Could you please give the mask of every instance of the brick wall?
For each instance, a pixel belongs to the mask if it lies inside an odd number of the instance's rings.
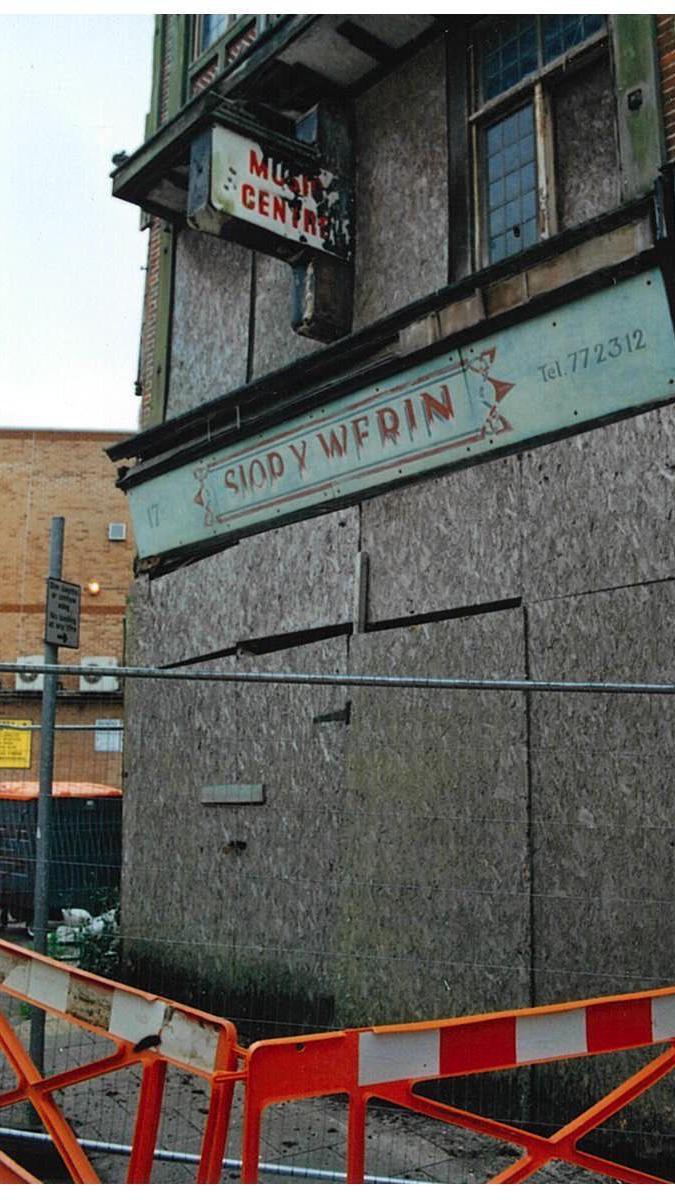
[[[101,590],[97,596],[82,592],[81,643],[79,650],[61,651],[60,661],[77,664],[83,655],[109,655],[122,659],[125,601],[132,574],[133,545],[126,498],[115,486],[116,469],[104,453],[104,448],[126,435],[122,433],[0,430],[0,488],[4,511],[3,537],[0,541],[0,653],[3,660],[14,661],[17,656],[43,653],[45,579],[48,569],[51,516],[65,516],[63,578],[86,587],[91,578],[99,580]],[[109,522],[127,523],[127,541],[108,541]],[[6,676],[0,681],[3,689],[13,689],[14,680]],[[66,687],[78,691],[78,680],[69,680]]]
[[[675,18],[671,15],[661,15],[656,18],[657,26],[657,48],[660,66],[666,154],[667,161],[675,161]]]

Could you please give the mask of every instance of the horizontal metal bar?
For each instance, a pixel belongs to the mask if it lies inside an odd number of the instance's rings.
[[[56,724],[54,727],[56,731],[92,731],[104,733],[112,733],[123,732],[123,725],[106,726],[79,724]],[[30,724],[17,726],[16,723],[11,721],[5,722],[0,721],[0,730],[12,730],[16,732],[40,731],[42,727],[40,724]]]
[[[342,1172],[273,1163],[259,1163],[260,1173],[289,1177],[295,1177],[329,1181],[346,1181],[346,1174]],[[131,1145],[80,1138],[77,1143],[86,1150],[117,1155],[130,1155],[132,1150]],[[200,1161],[200,1156],[191,1153],[155,1148],[154,1160],[197,1165]],[[27,1141],[33,1141],[52,1144],[52,1140],[48,1134],[7,1127],[0,1127],[0,1138],[5,1136]],[[415,1181],[400,1178],[365,1175],[363,1182],[377,1184],[409,1184]],[[240,1159],[223,1159],[223,1168],[241,1170],[242,1164]]]
[[[406,689],[503,691],[565,693],[660,695],[675,695],[675,682],[660,683],[605,681],[573,681],[513,679],[487,679],[456,677],[442,677],[260,672],[187,671],[158,667],[116,667],[70,666],[39,664],[40,674],[114,676],[122,679],[145,678],[151,680],[306,685],[311,686],[382,687]],[[19,669],[19,663],[0,662],[0,671],[15,671]],[[112,726],[101,730],[115,732]]]

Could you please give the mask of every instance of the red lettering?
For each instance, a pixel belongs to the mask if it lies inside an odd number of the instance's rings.
[[[238,487],[235,481],[235,473],[234,468],[231,468],[226,471],[224,479],[225,485],[226,487],[236,493],[238,493]]]
[[[327,443],[322,433],[318,433],[318,439],[327,458],[332,458],[336,456],[341,457],[346,453],[347,435],[347,427],[341,424],[340,428],[341,442],[335,430],[331,430],[329,440]]]
[[[284,461],[282,457],[278,452],[273,451],[267,454],[267,463],[268,469],[271,479],[280,479],[284,473]]]
[[[304,231],[312,235],[316,235],[316,218],[315,214],[311,209],[305,208],[303,213],[304,217]]]
[[[272,216],[274,220],[278,220],[285,224],[286,214],[286,201],[283,197],[275,196],[273,198],[273,207]]]
[[[412,400],[409,398],[405,398],[405,409],[409,431],[411,435],[417,427],[417,422]]]
[[[255,188],[250,184],[246,183],[242,185],[241,194],[242,203],[245,208],[252,210],[255,208]]]
[[[357,444],[357,448],[360,448],[368,437],[368,428],[369,420],[367,416],[362,416],[355,419],[351,422],[354,437]],[[366,429],[362,432],[360,428],[363,423]]]
[[[240,486],[243,493],[245,493],[249,490],[248,488],[246,476],[245,471],[243,464],[239,464],[239,472]]]
[[[448,385],[442,385],[440,390],[444,398],[443,400],[439,400],[430,393],[424,391],[421,395],[427,424],[429,427],[434,419],[434,415],[440,417],[444,420],[449,420],[454,419],[455,414]]]
[[[298,464],[299,470],[302,474],[305,468],[307,449],[307,444],[305,440],[303,440],[301,450],[299,453],[295,444],[290,443],[290,448]]]
[[[258,209],[261,215],[265,216],[269,216],[269,193],[261,189],[258,194]]]
[[[264,486],[267,481],[267,477],[264,465],[262,461],[258,459],[254,459],[250,464],[249,469],[249,480],[252,488],[260,488]],[[256,479],[256,468],[258,468],[258,479]]]
[[[379,409],[376,413],[380,438],[383,445],[389,440],[396,443],[398,439],[400,430],[400,422],[399,417],[396,411],[389,407]]]
[[[255,149],[251,149],[249,157],[249,174],[267,180],[269,175],[267,160],[264,158],[259,158]]]
[[[318,220],[319,236],[324,239],[328,236],[329,230],[329,218],[324,215],[319,215]]]

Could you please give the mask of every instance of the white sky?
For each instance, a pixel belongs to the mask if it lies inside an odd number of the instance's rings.
[[[0,426],[129,430],[137,427],[139,400],[134,394],[148,235],[139,232],[139,209],[111,197],[112,153],[136,149],[143,140],[144,121],[150,99],[153,22],[152,15],[0,15],[0,136],[3,164],[0,182]]]
[[[0,139],[4,167],[0,177],[0,426],[126,430],[137,428],[139,399],[134,395],[148,235],[139,232],[139,209],[111,197],[112,153],[134,150],[142,143],[145,117],[150,101],[153,18],[149,13],[100,15],[90,11],[64,15],[38,11],[33,15],[0,15]],[[162,11],[183,11],[179,5],[168,3]],[[203,11],[210,6],[197,4],[190,11]],[[528,7],[515,4],[509,11],[522,11]],[[362,11],[380,11],[378,6],[365,6]],[[332,4],[331,13],[347,6]],[[542,3],[538,11],[556,7]],[[319,5],[303,11],[322,11]]]

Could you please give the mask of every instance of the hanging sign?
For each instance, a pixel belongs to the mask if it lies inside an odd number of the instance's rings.
[[[351,253],[351,192],[334,171],[321,167],[305,171],[273,154],[260,143],[221,125],[216,125],[194,142],[191,162],[188,224],[201,232],[226,233],[234,240],[250,241],[250,236],[237,238],[237,226],[256,229],[260,247],[280,257],[291,257],[289,243],[298,250],[304,247],[348,260]]]
[[[675,336],[660,272],[650,271],[453,351],[334,400],[308,414],[217,452],[134,485],[132,471],[126,481],[139,556],[144,558],[241,535],[332,508],[433,472],[466,464],[474,458],[499,455],[534,440],[546,440],[589,423],[600,423],[623,411],[648,407],[675,395]]]

